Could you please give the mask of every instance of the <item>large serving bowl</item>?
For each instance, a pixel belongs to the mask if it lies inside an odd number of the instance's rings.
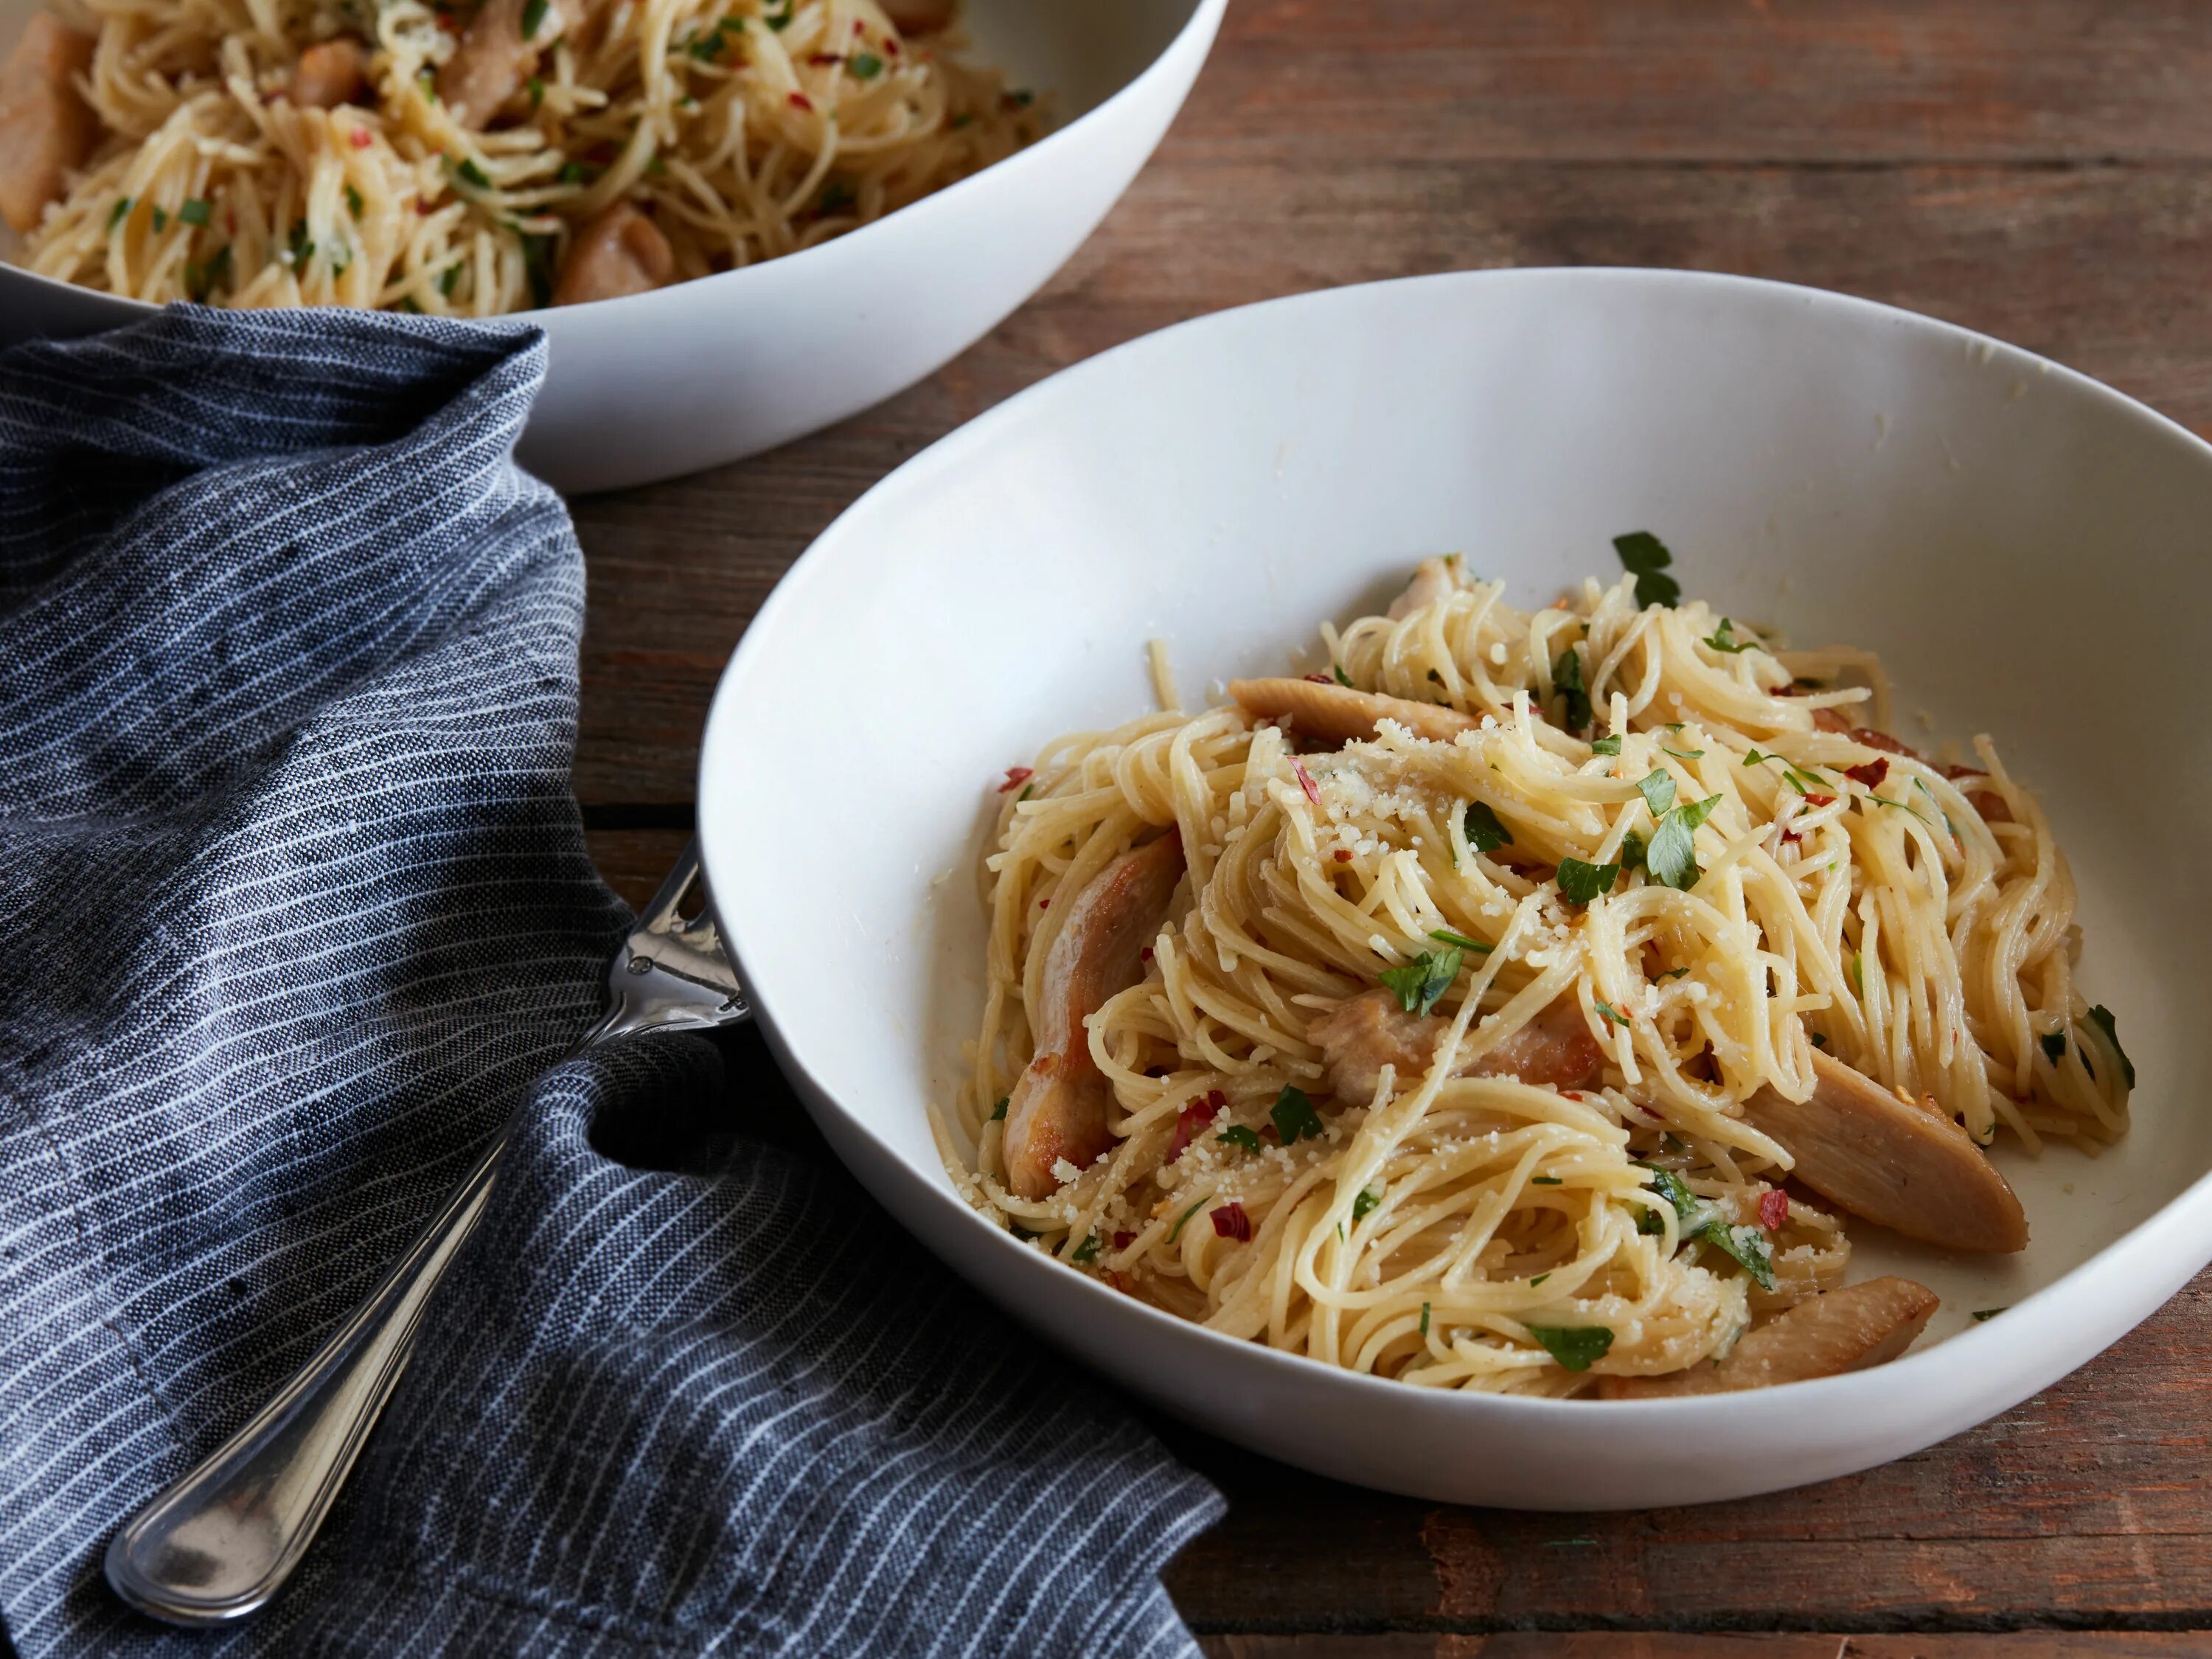
[[[520,450],[524,465],[570,493],[614,488],[685,473],[755,453],[829,424],[912,385],[970,344],[1033,294],[1089,234],[1144,163],[1185,98],[1212,43],[1226,0],[966,0],[963,10],[974,60],[1006,68],[1011,84],[1048,91],[1056,126],[1039,143],[994,167],[846,236],[792,256],[641,295],[524,314],[549,334],[551,368]],[[19,251],[0,226],[0,346],[30,337],[85,334],[149,313],[153,307],[35,276],[4,261]],[[40,0],[0,0],[0,59],[3,58]]]
[[[763,609],[719,688],[702,758],[700,834],[719,914],[775,1050],[838,1154],[915,1235],[1023,1321],[1152,1401],[1229,1438],[1331,1476],[1434,1498],[1542,1508],[1628,1507],[1723,1498],[1834,1476],[1917,1449],[2014,1404],[2114,1341],[2212,1257],[2205,969],[2212,750],[2189,630],[2212,616],[2212,448],[2137,404],[2027,353],[1926,319],[1827,294],[1743,280],[1662,272],[1529,270],[1442,276],[1316,294],[1206,318],[1104,354],[1011,399],[891,474],[829,528]],[[955,1198],[933,1146],[925,1107],[950,1098],[980,1003],[984,918],[975,874],[1002,770],[1062,730],[1111,725],[1152,707],[1143,645],[1164,636],[1194,704],[1231,675],[1310,666],[1316,623],[1376,605],[1421,555],[1459,549],[1525,605],[1615,566],[1609,538],[1636,528],[1669,542],[1686,590],[1810,643],[1854,641],[1884,653],[1909,735],[1995,733],[2014,772],[2040,793],[2080,884],[2081,985],[2115,1011],[2140,1077],[2132,1134],[2105,1156],[1996,1154],[2028,1207],[2034,1243],[2014,1260],[1946,1258],[1855,1224],[1854,1277],[1903,1270],[1939,1291],[1945,1307],[1916,1352],[1875,1370],[1750,1394],[1633,1403],[1513,1399],[1415,1389],[1217,1335],[1118,1296],[988,1224]]]

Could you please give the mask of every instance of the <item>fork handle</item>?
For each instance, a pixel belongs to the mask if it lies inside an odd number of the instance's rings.
[[[298,1374],[217,1450],[140,1512],[111,1540],[104,1565],[110,1583],[126,1601],[166,1622],[198,1626],[228,1622],[256,1612],[279,1589],[315,1536],[406,1364],[421,1317],[445,1272],[482,1216],[508,1135],[501,1132],[375,1290]]]

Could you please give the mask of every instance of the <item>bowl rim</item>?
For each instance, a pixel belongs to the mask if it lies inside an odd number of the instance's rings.
[[[1025,173],[1043,163],[1030,159],[1045,155],[1056,156],[1073,145],[1061,140],[1099,123],[1097,119],[1163,74],[1194,36],[1204,34],[1209,46],[1229,0],[1188,0],[1189,15],[1143,67],[1073,119],[1051,128],[1031,144],[855,229],[782,256],[656,289],[564,307],[549,305],[479,318],[453,318],[446,320],[496,325],[529,322],[543,327],[555,313],[604,315],[605,309],[674,292],[718,292],[757,273],[769,270],[804,272],[824,262],[816,257],[860,242],[872,250],[878,230],[947,198],[965,199],[980,182],[1018,167]],[[69,296],[85,296],[135,316],[151,315],[163,308],[161,304],[82,285],[0,258],[0,283],[31,283]]]
[[[1932,1346],[1865,1370],[1739,1392],[1608,1401],[1426,1389],[1224,1334],[1119,1293],[1048,1257],[985,1219],[944,1181],[926,1178],[817,1077],[775,1016],[775,995],[755,982],[744,965],[740,913],[723,906],[714,877],[716,843],[738,832],[723,825],[724,794],[710,786],[724,752],[741,739],[737,687],[781,620],[813,584],[831,579],[836,546],[878,498],[904,487],[908,475],[957,464],[1055,399],[1080,396],[1086,381],[1152,351],[1170,354],[1188,331],[1236,326],[1252,319],[1365,306],[1395,290],[1549,286],[1701,289],[1751,305],[1784,306],[1919,335],[1933,347],[2001,350],[2157,443],[2172,445],[2212,472],[2212,445],[2147,404],[2075,369],[1977,331],[1882,302],[1803,284],[1726,273],[1631,266],[1532,266],[1448,271],[1309,290],[1200,314],[1122,342],[1053,372],[950,431],[884,476],[837,514],[785,572],[746,628],[716,684],[701,744],[696,837],[721,937],[754,1012],[803,1100],[821,1103],[932,1201],[951,1210],[1012,1271],[1088,1302],[1097,1319],[1131,1318],[1168,1341],[1201,1340],[1229,1364],[1259,1364],[1290,1386],[1334,1385],[1380,1391],[1363,1398],[1479,1417],[1489,1425],[1590,1423],[1593,1406],[1613,1422],[1664,1421],[1673,1426],[1724,1414],[1795,1415],[1808,1406],[1856,1416],[1900,1385],[1929,1384],[1975,1365],[2008,1396],[1994,1410],[1975,1409],[1978,1422],[2080,1366],[2133,1328],[2212,1260],[2212,1168],[2124,1233],[2005,1310],[2034,1317],[1978,1322]],[[2053,1369],[2045,1330],[2102,1327],[2112,1300],[2101,1289],[2115,1273],[2160,1288],[2156,1298],[2089,1351]]]

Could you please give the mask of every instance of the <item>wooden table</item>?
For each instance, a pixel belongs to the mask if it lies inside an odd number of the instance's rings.
[[[1236,0],[1216,54],[1159,155],[1094,239],[1030,306],[929,382],[835,430],[720,473],[577,504],[592,577],[578,785],[600,865],[634,902],[647,892],[690,828],[697,739],[708,697],[728,652],[781,572],[846,502],[925,444],[1039,377],[1128,337],[1212,309],[1322,286],[1481,265],[1593,264],[1691,266],[1789,279],[1895,302],[2013,340],[2108,381],[2212,436],[2212,10],[2185,0]],[[2203,1279],[2083,1372],[1990,1425],[1890,1468],[1811,1489],[1730,1505],[1587,1518],[1454,1509],[1369,1493],[1302,1475],[1166,1424],[1162,1433],[1230,1495],[1231,1516],[1174,1563],[1169,1583],[1211,1654],[1267,1659],[1439,1654],[1611,1659],[1909,1659],[2212,1654],[2212,1455],[2205,1434],[2212,1279]],[[755,1050],[757,1087],[782,1087]]]

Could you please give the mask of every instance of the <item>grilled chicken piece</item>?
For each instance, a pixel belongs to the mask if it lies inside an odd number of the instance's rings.
[[[1600,1383],[1600,1397],[1611,1400],[1649,1399],[1737,1391],[1840,1374],[1887,1362],[1902,1353],[1922,1332],[1940,1302],[1932,1291],[1912,1281],[1891,1275],[1831,1291],[1799,1304],[1741,1339],[1723,1359],[1669,1376],[1653,1377],[1604,1377]]]
[[[1158,933],[1185,864],[1178,835],[1172,830],[1111,863],[1076,895],[1045,961],[1036,1030],[1037,1050],[1009,1098],[1003,1145],[1010,1188],[1024,1199],[1047,1197],[1060,1185],[1054,1166],[1062,1159],[1082,1170],[1111,1147],[1112,1088],[1092,1059],[1085,1021],[1110,998],[1139,981],[1143,951]]]
[[[1443,742],[1480,726],[1477,718],[1444,706],[1422,703],[1316,681],[1286,677],[1232,681],[1228,689],[1231,696],[1247,714],[1261,719],[1285,718],[1303,735],[1340,743],[1373,738],[1382,719],[1395,719],[1418,737]]]
[[[1460,580],[1460,563],[1458,560],[1431,556],[1419,562],[1408,585],[1388,609],[1387,617],[1398,622],[1459,589],[1463,585]]]
[[[881,8],[896,28],[903,35],[915,35],[941,30],[951,22],[955,10],[954,0],[881,0]]]
[[[1917,1240],[1950,1250],[2008,1254],[2025,1248],[2029,1236],[2023,1208],[2002,1176],[1955,1121],[1936,1110],[1904,1103],[1881,1085],[1824,1053],[1814,1052],[1817,1085],[1807,1102],[1792,1103],[1768,1087],[1746,1103],[1746,1119],[1790,1152],[1796,1179],[1845,1210]]]
[[[674,256],[665,239],[647,216],[629,204],[618,202],[603,211],[580,231],[566,260],[552,296],[554,305],[564,306],[645,292],[668,285],[674,275]]]
[[[0,214],[15,231],[27,234],[36,228],[48,206],[64,195],[67,174],[82,163],[98,138],[99,121],[76,88],[75,78],[88,70],[94,46],[94,37],[68,27],[50,13],[35,13],[0,74]]]
[[[437,96],[465,126],[482,131],[537,70],[543,50],[584,21],[584,0],[569,0],[544,7],[534,34],[526,40],[522,27],[532,0],[483,0],[436,77]]]
[[[362,43],[349,37],[339,37],[307,47],[295,64],[289,88],[289,97],[297,106],[326,110],[358,101],[367,82],[368,53]]]
[[[1449,1022],[1440,1017],[1408,1014],[1389,991],[1377,989],[1348,998],[1308,1026],[1307,1039],[1322,1046],[1332,1092],[1346,1102],[1364,1104],[1373,1098],[1383,1065],[1392,1066],[1401,1088],[1425,1076]],[[1455,1076],[1512,1077],[1528,1085],[1560,1090],[1593,1086],[1600,1078],[1603,1052],[1574,1000],[1562,997],[1497,1047],[1455,1069]]]

